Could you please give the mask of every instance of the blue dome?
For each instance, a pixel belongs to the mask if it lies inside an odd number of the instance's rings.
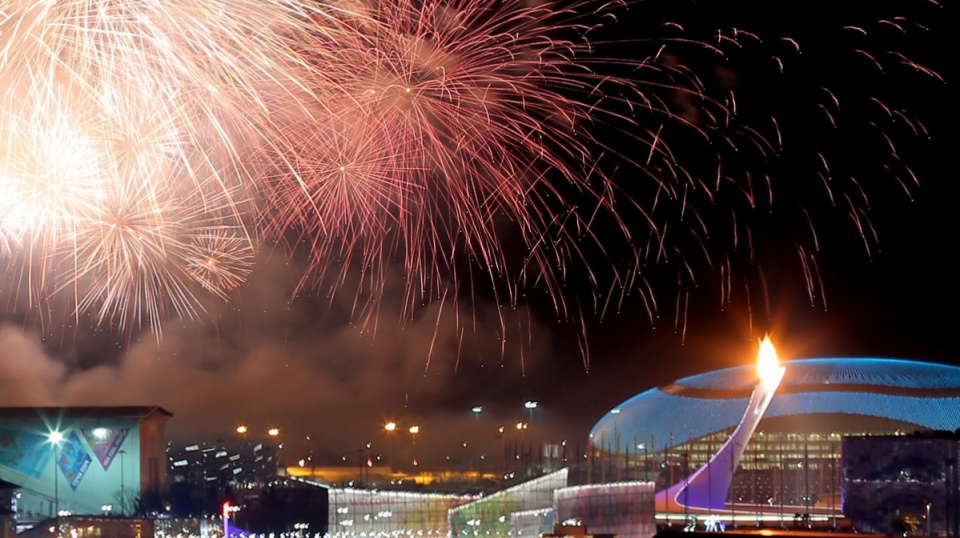
[[[894,359],[849,358],[845,359],[827,358],[788,361],[784,364],[788,366],[781,387],[803,385],[865,385],[921,389],[960,389],[960,368],[941,364]],[[696,375],[678,380],[676,384],[684,387],[719,390],[750,390],[756,381],[756,365],[746,365]]]
[[[765,419],[805,415],[855,415],[888,419],[913,425],[920,429],[954,430],[960,427],[960,368],[941,364],[892,359],[859,358],[787,360],[785,376],[765,415]],[[758,380],[755,365],[718,370],[681,379],[672,384],[646,391],[624,402],[606,414],[591,430],[591,441],[599,447],[621,451],[635,451],[636,444],[643,443],[655,451],[736,426],[745,411],[751,391]]]

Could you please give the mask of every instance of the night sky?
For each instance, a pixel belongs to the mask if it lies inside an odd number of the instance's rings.
[[[411,423],[421,425],[416,448],[423,463],[474,458],[474,451],[498,453],[496,427],[531,418],[523,402],[538,400],[526,440],[583,442],[590,428],[608,409],[642,391],[699,372],[753,362],[758,339],[769,331],[782,359],[817,357],[892,357],[960,364],[960,344],[955,336],[960,294],[955,262],[956,208],[951,138],[954,130],[953,67],[945,54],[956,6],[925,1],[846,2],[842,11],[826,2],[645,1],[633,4],[612,30],[610,54],[645,54],[677,29],[663,24],[675,20],[691,38],[709,41],[717,28],[737,28],[760,35],[764,44],[743,48],[724,61],[680,46],[671,61],[689,64],[708,85],[736,89],[744,122],[773,115],[780,119],[784,152],[768,162],[743,164],[743,170],[764,170],[775,178],[773,210],[744,208],[742,200],[718,198],[714,204],[696,202],[713,233],[705,243],[713,265],[698,257],[701,245],[678,241],[679,256],[643,267],[659,302],[652,322],[647,303],[635,292],[600,316],[582,267],[572,267],[563,294],[585,314],[560,321],[543,290],[532,284],[518,306],[507,306],[479,282],[469,301],[425,304],[408,320],[400,321],[401,279],[384,296],[376,319],[360,324],[351,319],[353,295],[304,292],[292,298],[301,261],[261,251],[258,270],[233,303],[211,303],[200,319],[167,322],[160,340],[145,332],[126,340],[103,330],[40,330],[14,313],[0,314],[0,405],[159,405],[174,413],[168,432],[175,443],[229,437],[237,425],[246,424],[255,432],[277,425],[295,452],[309,434],[315,451],[330,462],[368,442],[384,447],[383,423],[394,419],[404,431]],[[859,51],[858,33],[846,24],[886,37],[863,50],[897,50],[940,74],[947,83],[884,57],[882,74]],[[900,104],[923,122],[931,138],[903,136],[903,126],[870,127],[883,112],[869,98]],[[881,166],[889,149],[880,131],[890,133],[902,157],[919,178],[910,195]],[[810,244],[809,225],[799,207],[807,208],[819,242],[815,296],[811,301],[796,246]],[[869,204],[858,202],[875,230],[868,252],[843,198],[862,199],[845,177],[854,176],[869,194]],[[827,99],[823,86],[845,97],[840,130],[831,128],[816,106]],[[818,151],[830,157],[836,203],[832,205],[816,173]],[[770,56],[789,57],[782,36],[795,38],[803,52],[787,62],[781,78]],[[744,234],[734,247],[729,223],[733,211],[743,231],[749,228],[754,249],[747,249]],[[691,169],[700,174],[697,147],[680,140],[677,152],[689,152]],[[614,127],[604,133],[610,145],[630,154]],[[721,267],[727,258],[734,270],[728,291]],[[697,282],[687,276],[679,259],[688,259]],[[912,28],[905,33],[880,19]],[[474,405],[484,406],[479,418],[470,411]],[[635,196],[652,196],[637,186]],[[578,336],[586,328],[586,348]]]

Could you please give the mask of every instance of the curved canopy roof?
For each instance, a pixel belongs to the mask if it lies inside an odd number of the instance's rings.
[[[765,415],[766,419],[799,415],[857,415],[891,419],[929,429],[954,430],[960,427],[960,368],[941,364],[893,359],[860,358],[799,359],[785,362],[785,376]],[[635,452],[641,442],[648,450],[655,451],[736,426],[745,411],[750,394],[758,379],[755,365],[748,365],[709,372],[681,379],[672,384],[652,389],[631,398],[604,415],[591,431],[591,440],[597,446],[610,450]]]

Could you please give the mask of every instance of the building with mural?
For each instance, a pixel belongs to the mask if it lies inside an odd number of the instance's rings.
[[[15,485],[17,494],[12,499],[10,508],[19,523],[35,522],[59,514],[101,514],[128,515],[152,499],[157,499],[167,489],[166,424],[172,414],[160,407],[0,407],[0,481]]]

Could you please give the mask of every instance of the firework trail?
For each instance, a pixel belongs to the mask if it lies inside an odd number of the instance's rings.
[[[690,23],[661,22],[650,38],[603,37],[625,5],[484,0],[362,1],[237,0],[232,2],[145,0],[4,1],[0,14],[0,259],[8,266],[0,301],[40,312],[64,301],[72,315],[127,331],[142,327],[158,330],[167,317],[197,317],[207,299],[228,299],[251,275],[257,249],[275,244],[308,261],[300,286],[337,294],[359,272],[355,315],[372,318],[389,279],[399,270],[406,283],[404,317],[423,301],[460,296],[481,280],[511,305],[530,289],[542,290],[561,319],[619,309],[627,295],[640,295],[653,321],[660,309],[650,268],[666,265],[677,290],[677,324],[685,334],[687,298],[702,265],[721,270],[722,301],[729,303],[734,272],[728,251],[742,252],[753,267],[757,240],[748,216],[804,189],[782,189],[770,169],[783,151],[790,124],[743,97],[718,62],[766,64],[776,74],[790,73],[804,45],[786,36],[769,45],[750,31],[696,32]],[[829,154],[814,148],[827,198],[846,206],[869,251],[874,241],[865,189],[855,180],[839,187]],[[886,146],[884,164],[909,193],[914,181],[886,127],[894,119],[924,137],[926,128],[903,108],[877,100],[873,106],[890,120],[870,121]],[[817,296],[814,252],[819,239],[805,207],[798,211],[812,231],[812,246],[798,245],[811,301]],[[834,129],[844,121],[836,92],[818,87],[815,109]],[[574,277],[592,287],[592,305],[572,300],[561,289]],[[851,54],[883,68],[891,56],[880,57],[867,43],[856,43]],[[891,62],[936,80],[936,72],[900,54]]]

